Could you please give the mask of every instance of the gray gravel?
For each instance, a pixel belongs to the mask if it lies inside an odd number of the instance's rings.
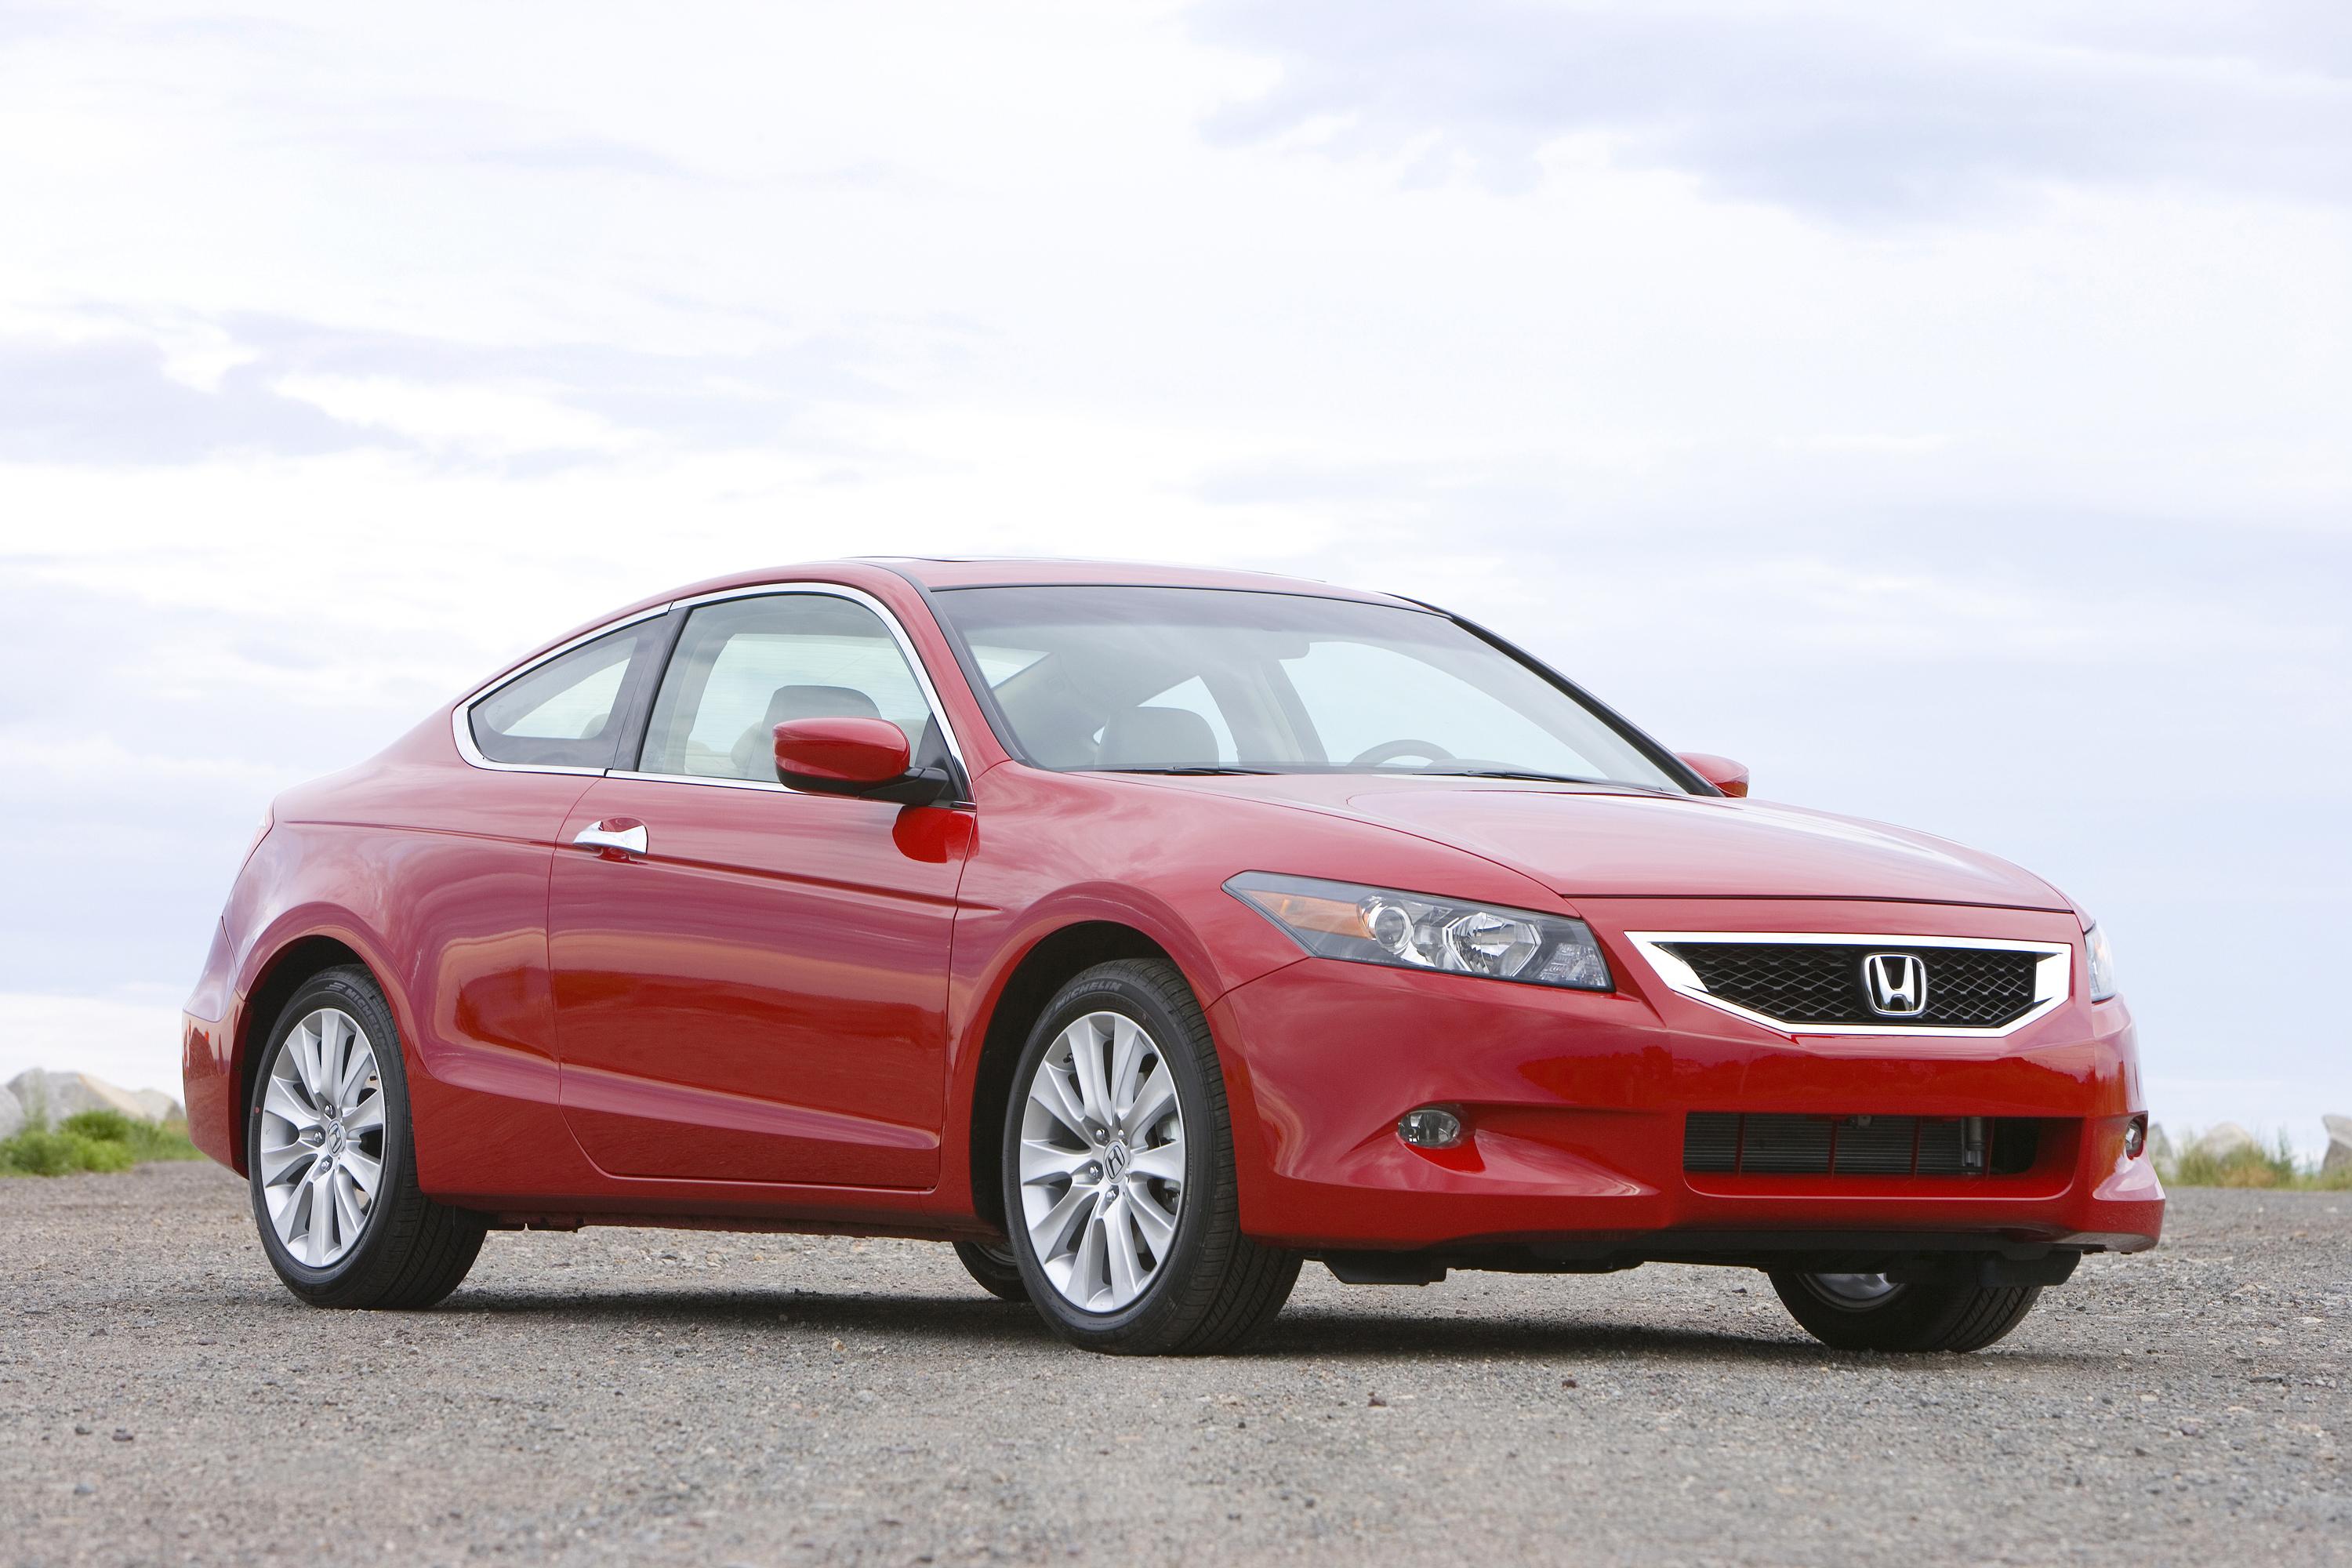
[[[1903,1360],[1826,1353],[1794,1330],[1759,1275],[1662,1267],[1598,1279],[1465,1275],[1429,1289],[1342,1287],[1313,1267],[1272,1333],[1247,1355],[1194,1363],[1097,1359],[1053,1342],[1026,1310],[987,1300],[939,1245],[623,1230],[492,1236],[467,1286],[431,1314],[346,1314],[303,1309],[277,1286],[252,1236],[240,1184],[213,1166],[156,1166],[121,1176],[0,1183],[0,1562],[531,1562],[835,1563],[1328,1561],[1885,1563],[1895,1552],[1923,1563],[2351,1562],[2352,1194],[2177,1194],[2166,1247],[2142,1258],[2094,1258],[2003,1343],[1978,1356]]]

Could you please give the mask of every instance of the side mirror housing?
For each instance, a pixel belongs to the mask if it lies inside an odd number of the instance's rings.
[[[829,717],[791,721],[776,725],[772,732],[774,758],[779,780],[794,790],[863,797],[907,805],[930,804],[950,792],[953,783],[944,768],[912,768],[907,738],[898,726],[879,719]]]
[[[1679,760],[1727,797],[1743,798],[1748,795],[1749,787],[1749,772],[1744,764],[1718,755],[1701,752],[1677,752]]]

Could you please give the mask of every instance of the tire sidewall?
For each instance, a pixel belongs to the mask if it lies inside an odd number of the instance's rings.
[[[1001,1246],[961,1239],[953,1245],[959,1259],[976,1284],[999,1300],[1025,1303],[1028,1300],[1027,1288],[1010,1242]]]
[[[2009,1323],[1985,1340],[1957,1334],[1961,1323],[1978,1309],[1988,1292],[1963,1279],[1912,1281],[1878,1303],[1858,1306],[1832,1300],[1801,1271],[1773,1271],[1771,1280],[1786,1309],[1807,1331],[1824,1343],[1840,1350],[1909,1353],[1975,1349],[2001,1337],[2030,1310],[2040,1291],[2032,1289],[2016,1303]]]
[[[399,1196],[412,1186],[413,1147],[401,1039],[389,1008],[377,987],[361,971],[346,968],[329,971],[306,983],[280,1013],[256,1071],[247,1105],[246,1152],[250,1203],[267,1257],[289,1290],[310,1301],[330,1303],[365,1278],[393,1243],[392,1211]],[[345,1012],[362,1024],[373,1051],[386,1104],[381,1179],[361,1241],[332,1264],[316,1268],[295,1258],[279,1239],[263,1193],[258,1144],[262,1102],[274,1068],[289,1037],[302,1018],[326,1006]]]
[[[1226,1129],[1218,1110],[1223,1096],[1212,1093],[1207,1075],[1214,1069],[1213,1058],[1206,1061],[1187,1021],[1174,1015],[1149,987],[1131,975],[1108,969],[1081,974],[1062,991],[1034,1027],[1015,1069],[1002,1142],[1001,1164],[1009,1242],[1033,1303],[1057,1332],[1079,1344],[1111,1346],[1150,1332],[1158,1321],[1183,1310],[1185,1289],[1199,1269],[1213,1208],[1220,1197],[1216,1179]],[[1070,1303],[1044,1273],[1027,1233],[1019,1173],[1019,1151],[1028,1091],[1044,1057],[1065,1028],[1087,1013],[1118,1012],[1140,1026],[1151,1038],[1174,1079],[1186,1144],[1185,1183],[1174,1244],[1150,1287],[1136,1301],[1115,1312],[1093,1313]]]

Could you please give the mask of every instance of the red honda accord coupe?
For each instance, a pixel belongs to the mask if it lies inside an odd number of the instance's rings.
[[[650,599],[560,638],[451,704],[368,763],[278,798],[234,887],[184,1022],[186,1100],[196,1142],[248,1177],[261,1245],[289,1290],[325,1307],[425,1307],[458,1286],[488,1229],[610,1224],[889,1235],[950,1240],[976,1280],[1084,1346],[1130,1352],[1211,1352],[1236,1345],[1279,1311],[1306,1258],[1354,1283],[1429,1283],[1454,1268],[1587,1273],[1675,1261],[1760,1268],[1804,1329],[1841,1348],[1969,1351],[2000,1337],[2087,1252],[2150,1247],[2162,1222],[2131,1028],[2099,931],[2063,894],[2011,865],[1917,833],[1746,798],[1745,772],[1717,757],[1674,753],[1499,636],[1417,601],[1251,574],[1071,563],[876,560],[741,574]]]

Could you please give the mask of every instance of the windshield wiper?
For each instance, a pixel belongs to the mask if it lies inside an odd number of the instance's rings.
[[[1563,774],[1538,771],[1475,767],[1454,768],[1433,767],[1414,771],[1419,773],[1444,776],[1558,783],[1639,790],[1650,793],[1668,794],[1676,793],[1622,780]]]
[[[1216,765],[1171,765],[1168,766],[1132,766],[1099,767],[1091,771],[1128,773],[1185,776],[1253,775],[1270,775],[1276,770],[1238,766]]]

